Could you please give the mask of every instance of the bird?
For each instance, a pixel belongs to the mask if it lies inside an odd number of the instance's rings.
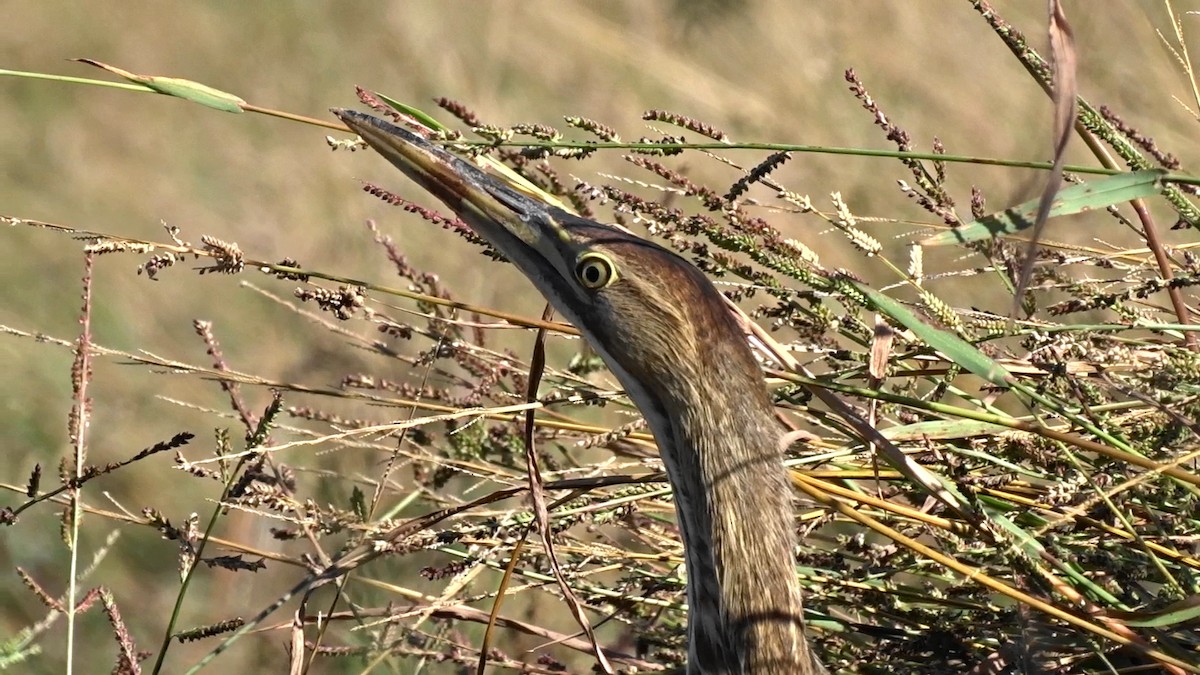
[[[526,276],[552,306],[576,327],[605,362],[645,418],[659,448],[673,494],[687,573],[687,675],[814,675],[826,673],[806,638],[801,589],[795,568],[796,526],[788,473],[784,465],[785,431],[776,419],[760,367],[741,328],[713,283],[697,268],[675,252],[616,227],[583,218],[531,196],[413,132],[371,115],[344,108],[331,111],[367,144],[424,189],[435,196]]]

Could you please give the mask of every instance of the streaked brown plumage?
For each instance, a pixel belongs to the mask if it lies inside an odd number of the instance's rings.
[[[513,262],[564,316],[577,326],[608,364],[649,422],[663,457],[673,490],[686,556],[689,615],[689,674],[811,674],[825,672],[810,654],[803,630],[801,595],[793,564],[794,516],[783,457],[782,436],[757,364],[742,332],[713,285],[690,263],[656,244],[537,201],[406,130],[362,113],[336,109],[334,114],[397,167],[448,205],[477,233]]]

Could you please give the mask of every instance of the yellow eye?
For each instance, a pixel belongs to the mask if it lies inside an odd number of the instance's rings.
[[[599,253],[591,252],[580,255],[577,261],[575,271],[576,277],[584,287],[590,290],[597,290],[607,286],[616,280],[617,276],[615,265],[609,257]]]

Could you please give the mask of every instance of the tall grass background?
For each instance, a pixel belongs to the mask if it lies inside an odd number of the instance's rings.
[[[953,154],[1023,160],[1050,158],[1051,102],[967,1],[915,2],[489,2],[160,4],[140,1],[89,5],[53,1],[8,4],[0,30],[0,68],[101,77],[67,58],[88,57],[140,72],[187,77],[237,94],[260,105],[323,118],[328,107],[354,105],[357,84],[432,110],[434,96],[460,100],[490,124],[543,123],[561,127],[564,114],[608,123],[628,139],[657,135],[641,118],[649,108],[679,112],[720,128],[737,140],[888,149],[887,140],[848,89],[844,72],[852,67],[885,111],[925,151],[936,138]],[[456,236],[362,194],[362,178],[434,207],[381,162],[362,154],[330,153],[323,130],[256,115],[227,116],[173,99],[52,82],[3,77],[0,82],[0,214],[139,239],[166,241],[160,222],[181,228],[182,238],[218,237],[263,260],[295,259],[310,269],[388,285],[405,285],[364,223],[374,221],[416,269],[435,274],[457,300],[537,318],[544,302],[514,270],[488,260]],[[195,274],[191,258],[149,279],[136,271],[144,256],[110,255],[94,261],[90,326],[93,342],[116,350],[191,364],[212,364],[192,322],[208,321],[229,368],[273,382],[334,389],[352,372],[462,390],[462,382],[378,353],[288,306],[296,283],[258,275]],[[179,592],[178,543],[112,514],[152,508],[177,525],[197,512],[204,527],[221,485],[187,475],[163,453],[103,476],[85,486],[83,502],[111,513],[84,515],[77,552],[83,566],[104,553],[80,586],[109,588],[137,647],[157,653]],[[1078,47],[1080,95],[1108,106],[1192,167],[1198,158],[1192,84],[1159,35],[1175,35],[1162,2],[1066,3]],[[90,384],[89,464],[113,463],[186,430],[197,436],[185,451],[192,460],[212,455],[215,429],[230,429],[236,450],[244,431],[213,379],[99,357]],[[70,348],[10,334],[0,337],[0,481],[20,491],[37,463],[51,484],[61,459],[71,454],[66,422],[73,402]],[[0,234],[0,326],[72,341],[79,334],[82,243],[43,229],[12,227]],[[893,159],[799,154],[771,176],[826,210],[837,191],[892,258],[904,261],[909,241],[935,220],[896,188],[909,172]],[[65,592],[71,554],[62,541],[60,505],[29,508],[0,538],[0,639],[14,639],[47,618],[47,609],[14,572],[19,566],[55,597]],[[259,572],[197,568],[176,630],[254,614],[303,576],[302,568],[272,560]],[[388,458],[386,439],[371,447],[297,447],[279,460],[299,469],[302,499],[349,511],[355,484],[369,495]],[[313,672],[457,672],[472,656],[440,663],[452,643],[479,646],[481,625],[442,619],[400,625],[401,647],[389,656],[317,660]],[[1033,199],[1045,179],[1042,171],[955,164],[945,186],[965,206],[978,185],[994,209]],[[871,279],[888,278],[819,218],[762,210],[773,227],[819,252],[823,263]],[[441,495],[420,491],[411,464],[397,468],[380,509],[402,519],[479,496],[484,476],[451,477]],[[287,665],[291,604],[264,624],[276,629],[242,639],[212,667],[224,672],[279,672]],[[427,552],[376,564],[367,576],[437,598],[447,591],[447,579],[418,572],[456,562],[444,552]],[[1093,247],[1138,248],[1141,239],[1101,215],[1052,220],[1047,239]],[[304,543],[275,541],[269,518],[235,509],[219,518],[218,536],[298,562]],[[95,610],[76,619],[75,672],[107,672],[116,652],[111,623]],[[1006,313],[1012,298],[983,276],[964,276],[930,286],[948,304]],[[550,585],[508,599],[500,612],[571,635],[574,628]],[[64,672],[66,622],[59,620],[19,650],[32,650],[13,672]],[[535,663],[543,652],[573,670],[590,668],[586,655],[503,631],[491,642],[513,660]],[[382,422],[406,418],[409,411],[284,391],[285,405],[318,407],[348,419]],[[593,184],[613,174],[658,184],[662,180],[630,166],[616,150],[559,168]],[[696,182],[722,189],[741,175],[696,153],[666,161]],[[1043,48],[1044,1],[995,2],[996,10]],[[212,650],[215,640],[173,644],[163,672],[181,672]],[[528,331],[495,330],[488,345],[527,360],[534,336]],[[463,596],[488,609],[501,572],[492,569],[471,578]],[[582,351],[578,341],[552,339],[549,366],[561,372]],[[930,270],[951,271],[976,265],[959,249],[927,256]],[[617,426],[635,417],[608,409],[565,412],[590,424]],[[349,585],[348,597],[376,608],[409,600]],[[602,633],[609,644],[637,653],[636,634],[615,624]],[[272,400],[268,386],[243,386],[246,407],[260,414]],[[370,645],[372,640],[340,627],[323,644]],[[371,295],[388,312],[415,309],[413,302]],[[574,460],[599,468],[612,454],[592,449]],[[362,321],[338,327],[374,339],[374,326]],[[394,347],[412,357],[432,344],[400,341]],[[643,508],[659,519],[670,512],[662,497]],[[765,153],[729,152],[748,168]],[[1176,2],[1186,35],[1198,19]],[[1087,165],[1087,151],[1076,142],[1068,161]],[[495,540],[501,562],[514,541]],[[513,499],[495,517],[524,508]],[[328,593],[308,609],[328,607]],[[1174,219],[1157,203],[1164,224]]]

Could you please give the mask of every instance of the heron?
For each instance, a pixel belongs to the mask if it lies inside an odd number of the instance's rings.
[[[332,112],[389,162],[444,203],[524,274],[559,313],[575,325],[606,363],[645,418],[659,448],[671,487],[685,555],[689,675],[813,675],[825,673],[806,640],[801,591],[795,568],[796,529],[789,478],[784,464],[785,432],[775,418],[769,393],[742,328],[711,281],[696,267],[669,249],[613,226],[586,219],[532,197],[410,131],[373,116],[337,108]]]

